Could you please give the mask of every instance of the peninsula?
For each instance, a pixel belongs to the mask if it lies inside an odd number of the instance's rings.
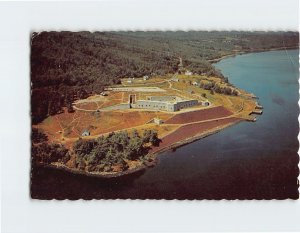
[[[210,135],[241,121],[256,121],[256,115],[263,113],[263,107],[259,104],[256,96],[230,84],[229,80],[210,64],[220,57],[227,56],[252,49],[273,49],[281,47],[280,38],[284,38],[290,48],[296,43],[294,33],[250,33],[244,34],[224,32],[213,33],[205,32],[178,32],[94,33],[44,32],[32,35],[32,53],[31,58],[33,89],[32,96],[32,161],[34,166],[47,166],[89,176],[114,177],[131,173],[155,165],[158,153]],[[267,46],[261,47],[262,42],[269,41],[270,36],[279,38]],[[211,45],[210,49],[203,48],[207,43]],[[251,43],[248,38],[254,38]]]

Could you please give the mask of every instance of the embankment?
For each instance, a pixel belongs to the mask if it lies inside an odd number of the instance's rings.
[[[164,148],[168,148],[173,145],[181,145],[181,142],[187,141],[192,138],[205,133],[208,132],[215,133],[213,132],[218,131],[221,129],[238,122],[242,120],[239,118],[231,117],[233,118],[229,118],[218,120],[200,123],[197,123],[185,125],[179,128],[172,133],[162,138],[162,142],[160,143],[159,147],[153,147],[150,153],[154,153],[166,149]]]

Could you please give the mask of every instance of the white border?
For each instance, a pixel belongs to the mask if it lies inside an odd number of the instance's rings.
[[[1,189],[1,210],[2,232],[28,232],[32,233],[49,232],[109,232],[124,231],[131,232],[154,231],[166,232],[209,231],[281,231],[300,230],[299,222],[300,201],[153,201],[43,201],[31,200],[29,196],[29,177],[30,147],[29,134],[30,130],[29,105],[30,92],[29,75],[29,31],[54,30],[70,30],[74,31],[85,30],[93,31],[100,30],[179,30],[221,29],[232,30],[298,30],[299,16],[299,6],[297,0],[284,0],[280,1],[270,0],[229,0],[225,1],[210,0],[206,1],[106,1],[89,3],[83,2],[75,2],[28,3],[22,2],[0,3],[0,66],[1,96],[0,100],[1,112],[0,120]]]

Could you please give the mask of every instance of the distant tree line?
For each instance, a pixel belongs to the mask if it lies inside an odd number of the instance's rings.
[[[234,88],[227,85],[226,86],[222,86],[219,84],[213,81],[209,81],[207,82],[200,82],[200,88],[202,88],[206,90],[210,90],[212,94],[213,93],[216,92],[216,93],[228,95],[232,95],[236,96],[238,95],[238,91]]]

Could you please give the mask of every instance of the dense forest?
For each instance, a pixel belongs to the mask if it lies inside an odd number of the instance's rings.
[[[67,162],[70,158],[69,152],[63,145],[57,144],[49,144],[48,142],[48,138],[44,133],[44,132],[39,130],[35,128],[32,128],[31,140],[32,144],[31,149],[32,157],[32,161],[35,165],[40,163],[45,164],[49,164],[52,162]]]
[[[217,76],[222,77],[221,73],[214,68],[209,61],[222,56],[239,52],[260,51],[277,48],[288,47],[298,47],[299,36],[298,32],[261,32],[193,31],[185,32],[181,31],[173,32],[138,32],[49,32],[33,33],[31,37],[31,81],[32,87],[31,108],[32,120],[34,124],[40,122],[48,116],[61,112],[63,107],[67,107],[71,111],[71,103],[78,98],[84,98],[91,94],[101,92],[105,86],[120,83],[120,79],[124,77],[139,77],[145,75],[162,75],[177,72],[180,57],[182,58],[184,67],[195,73],[205,73],[209,76]]]
[[[149,157],[148,153],[151,147],[159,146],[161,140],[159,139],[156,131],[152,130],[144,130],[141,136],[135,129],[129,133],[127,131],[113,132],[106,136],[101,136],[95,139],[84,139],[80,138],[74,143],[73,148],[75,155],[75,167],[80,170],[86,170],[94,172],[110,172],[116,169],[119,171],[123,171],[129,168],[128,162],[135,160],[145,163],[153,160]],[[48,138],[43,132],[34,128],[32,130],[32,145],[31,149],[32,155],[32,160],[33,164],[50,164],[54,162],[66,163],[71,159],[70,151],[60,144],[48,143]]]
[[[109,172],[113,170],[116,165],[118,170],[127,170],[129,166],[126,161],[134,160],[147,161],[148,152],[151,147],[149,145],[155,146],[159,146],[160,140],[156,131],[150,130],[145,130],[141,136],[135,129],[130,135],[127,131],[116,132],[111,133],[107,136],[102,136],[96,139],[87,140],[81,139],[74,143],[73,149],[76,154],[76,167],[81,170],[87,169],[88,171],[105,172]]]

